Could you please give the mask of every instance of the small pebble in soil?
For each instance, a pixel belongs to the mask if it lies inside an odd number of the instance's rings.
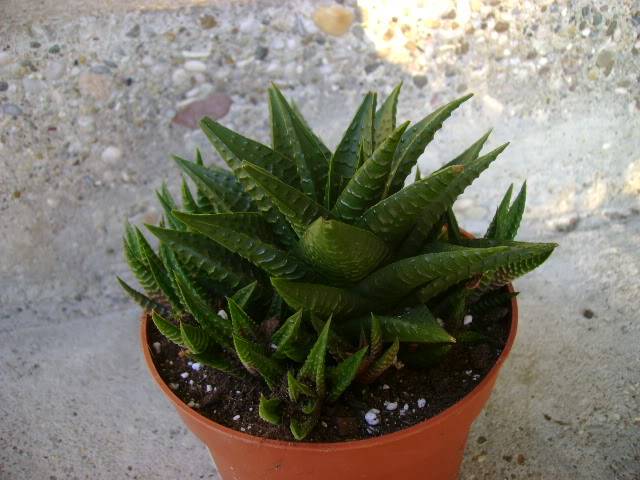
[[[327,428],[328,426],[328,425],[325,421],[321,421],[321,423],[322,427]]]
[[[389,385],[385,384],[383,384],[382,388],[383,390],[387,390],[390,389]]]
[[[170,383],[169,385],[172,390],[177,390],[179,388],[179,384],[175,383]]]
[[[470,315],[465,315],[463,320],[463,324],[466,326],[472,323],[473,319],[474,318]]]
[[[184,372],[179,375],[184,379],[185,379],[189,377],[189,373],[188,372]]]
[[[238,421],[240,419],[240,415],[235,415],[233,418],[234,421]]]
[[[221,310],[218,311],[218,316],[226,320],[228,320],[228,316],[226,312],[226,311],[221,309]]]
[[[424,408],[426,405],[426,399],[422,398],[421,398],[417,400],[418,409],[419,408]]]
[[[385,409],[389,411],[393,411],[397,409],[398,405],[398,402],[394,402],[384,401]]]
[[[161,350],[161,346],[160,342],[154,342],[152,345],[156,354],[160,354]]]
[[[370,409],[365,415],[365,419],[368,424],[372,426],[378,425],[380,423],[380,419],[379,415],[380,411],[376,409]]]
[[[201,364],[197,362],[191,365],[191,368],[195,371],[199,371],[201,367]]]
[[[208,393],[212,391],[212,386],[208,384],[207,384],[205,388],[205,391]]]

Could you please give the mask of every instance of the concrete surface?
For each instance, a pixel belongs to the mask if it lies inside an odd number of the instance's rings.
[[[216,93],[229,96],[233,104],[221,121],[266,142],[268,136],[265,88],[275,80],[297,101],[318,131],[334,145],[361,95],[370,88],[387,93],[397,81],[404,80],[399,118],[417,119],[439,103],[470,90],[477,95],[447,123],[420,163],[425,170],[443,163],[493,125],[492,145],[513,141],[503,158],[456,205],[465,226],[474,232],[484,228],[507,184],[528,179],[530,197],[522,238],[556,241],[561,245],[547,265],[521,281],[521,329],[516,346],[487,409],[472,429],[462,479],[528,478],[539,479],[637,479],[640,475],[639,273],[640,269],[640,82],[639,2],[412,1],[344,3],[357,14],[353,27],[341,38],[326,35],[310,20],[318,2],[177,2],[170,11],[163,2],[85,2],[76,9],[53,2],[4,1],[0,26],[0,385],[0,479],[217,478],[205,450],[185,429],[144,370],[137,342],[137,313],[113,282],[116,273],[129,278],[119,250],[123,219],[153,221],[159,217],[152,191],[165,179],[175,191],[179,178],[166,153],[190,155],[199,144],[211,162],[216,160],[202,135],[170,121],[189,102]]]

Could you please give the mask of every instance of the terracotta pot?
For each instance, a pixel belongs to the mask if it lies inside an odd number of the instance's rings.
[[[377,480],[401,479],[406,480],[457,480],[470,427],[488,400],[500,369],[510,352],[516,335],[518,316],[517,302],[513,297],[510,333],[505,348],[495,364],[481,382],[460,401],[432,418],[401,431],[369,439],[334,443],[297,443],[273,440],[253,436],[222,426],[193,410],[177,397],[160,376],[152,360],[147,331],[150,323],[147,315],[143,315],[141,326],[141,338],[145,360],[152,376],[172,403],[189,429],[207,445],[223,480],[354,480],[358,479]]]

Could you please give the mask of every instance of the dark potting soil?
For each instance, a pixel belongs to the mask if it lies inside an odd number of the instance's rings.
[[[509,307],[485,317],[474,315],[472,329],[492,339],[494,343],[456,344],[437,365],[424,369],[413,369],[406,366],[399,369],[392,367],[372,385],[354,385],[333,405],[325,405],[319,424],[305,441],[314,442],[336,442],[369,438],[398,431],[430,418],[456,403],[472,390],[485,376],[501,354],[509,334],[511,314]],[[261,392],[269,396],[269,391],[260,378],[239,379],[205,366],[193,366],[193,362],[181,352],[181,348],[165,339],[149,321],[149,336],[152,358],[160,375],[178,397],[198,412],[224,426],[256,436],[282,440],[293,440],[287,420],[278,426],[266,422],[258,416],[258,405]],[[365,419],[365,414],[372,409],[378,409],[379,424],[371,426]]]

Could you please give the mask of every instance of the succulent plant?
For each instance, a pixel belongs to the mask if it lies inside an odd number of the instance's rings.
[[[251,140],[205,117],[200,126],[230,170],[204,164],[199,151],[194,162],[175,157],[176,164],[196,184],[195,196],[183,178],[180,208],[165,185],[156,193],[165,213],[160,226],[146,225],[160,243],[156,253],[138,227],[126,226],[124,248],[127,261],[146,294],[137,291],[119,279],[123,287],[151,316],[159,331],[198,361],[233,375],[260,375],[273,394],[260,398],[259,413],[268,422],[280,423],[286,411],[294,438],[303,439],[314,429],[324,404],[336,401],[353,382],[372,383],[401,357],[405,363],[423,366],[439,359],[455,341],[485,341],[462,323],[467,313],[486,311],[502,306],[511,296],[502,287],[515,278],[536,268],[547,259],[556,245],[514,241],[525,206],[526,184],[511,205],[512,186],[506,193],[484,238],[472,239],[460,232],[452,207],[459,195],[495,160],[508,144],[481,155],[488,133],[440,169],[421,179],[416,162],[449,115],[472,95],[464,96],[435,110],[411,127],[406,123],[395,125],[400,84],[377,109],[375,93],[367,93],[333,154],[314,133],[295,106],[273,85],[269,90],[272,133],[272,148]],[[405,180],[416,167],[416,180],[405,187]]]

